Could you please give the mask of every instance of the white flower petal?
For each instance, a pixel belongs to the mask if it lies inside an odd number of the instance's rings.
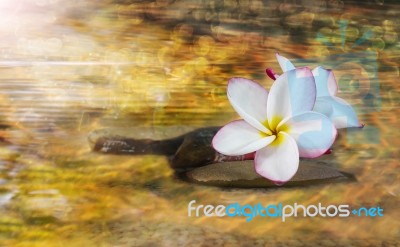
[[[312,72],[307,68],[299,68],[297,69],[288,71],[281,75],[273,84],[270,90],[267,106],[268,123],[272,126],[275,124],[271,123],[277,119],[289,118],[292,116],[297,115],[305,111],[310,111],[313,109],[316,97],[316,88]]]
[[[318,112],[328,117],[333,113],[333,109],[332,104],[328,101],[324,100],[322,96],[321,98],[316,98],[316,101],[314,106],[313,111]]]
[[[278,133],[278,139],[271,144],[264,148],[257,151],[255,157],[255,166],[256,172],[262,176],[274,181],[277,183],[281,183],[285,182],[289,180],[294,176],[297,171],[299,163],[299,154],[297,145],[294,139],[290,136],[283,132]]]
[[[280,55],[278,54],[280,53],[276,53],[276,57],[278,61],[283,72],[284,72],[295,69],[295,66],[286,58]]]
[[[258,150],[268,145],[275,140],[275,136],[267,136],[243,120],[238,120],[230,123],[221,128],[214,137],[212,141],[213,148],[222,154],[227,155],[241,155],[253,152]]]
[[[326,96],[324,97],[318,97],[316,103],[314,107],[314,111],[320,112],[330,118],[333,123],[337,129],[353,127],[360,127],[364,126],[360,123],[354,110],[346,101],[338,97],[332,96]]]
[[[329,118],[324,115],[320,113],[309,111],[311,112],[306,112],[291,118],[283,124],[286,124],[287,133],[296,140],[299,150],[300,157],[309,158],[314,158],[323,155],[332,145],[337,135],[337,131],[332,122]]]
[[[267,120],[267,106],[268,94],[267,90],[257,83],[253,81],[247,79],[241,78],[233,78],[229,80],[227,92],[228,98],[231,104],[237,113],[246,121],[251,125],[259,130],[269,134],[271,133],[262,123]]]
[[[324,69],[324,68],[320,66],[315,68],[312,72],[314,76],[316,86],[317,90],[317,97],[329,96],[333,96],[337,94],[338,86],[336,80],[332,71],[330,70]]]

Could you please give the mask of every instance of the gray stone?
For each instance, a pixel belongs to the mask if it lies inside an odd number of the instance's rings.
[[[89,143],[94,151],[112,154],[121,154],[138,155],[149,154],[170,155],[174,154],[183,141],[184,134],[194,129],[193,128],[180,126],[175,126],[171,127],[153,127],[117,128],[112,128],[96,130],[91,132],[88,137]]]
[[[258,187],[275,187],[276,185],[271,181],[262,177],[255,172],[253,161],[237,161],[233,162],[216,163],[195,169],[186,173],[187,179],[191,182],[206,185],[211,185],[225,187],[249,187],[253,188]],[[323,182],[344,181],[351,181],[355,179],[352,176],[338,171],[335,169],[311,160],[302,160],[300,163],[299,168],[295,176],[291,180],[284,184],[284,186],[301,186],[315,184]]]
[[[193,130],[189,127],[162,127],[146,128],[142,127],[105,129],[92,132],[89,136],[89,141],[95,151],[104,153],[117,154],[142,155],[144,154],[165,155],[169,157],[171,168],[174,169],[179,177],[190,182],[201,184],[228,187],[276,187],[274,183],[262,177],[255,172],[252,160],[246,161],[251,156],[225,156],[215,151],[211,144],[213,137],[221,127],[210,127]],[[324,182],[341,181],[348,181],[352,180],[352,176],[337,171],[334,164],[318,159],[306,160],[302,159],[297,174],[284,186],[293,186],[306,185]]]

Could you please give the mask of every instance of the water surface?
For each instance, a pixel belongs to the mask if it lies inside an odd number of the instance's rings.
[[[0,127],[0,246],[223,246],[265,246],[290,244],[299,246],[396,245],[400,236],[399,195],[399,102],[400,98],[399,75],[400,50],[398,40],[400,7],[396,1],[257,1],[170,1],[128,1],[3,0],[0,4]],[[117,156],[92,153],[87,138],[89,131],[107,127],[160,126],[182,126],[197,127],[222,125],[238,117],[229,104],[225,94],[227,79],[236,76],[251,78],[269,88],[273,81],[265,76],[264,70],[268,67],[281,72],[274,56],[277,51],[300,66],[307,65],[313,67],[320,65],[334,69],[340,88],[339,95],[353,105],[365,127],[362,131],[341,131],[332,154],[320,159],[334,162],[338,169],[355,175],[358,182],[305,187],[244,190],[207,187],[185,183],[175,178],[166,158],[155,156]],[[192,199],[202,204],[256,203],[347,204],[355,207],[380,205],[384,210],[384,218],[293,218],[284,223],[279,219],[256,218],[247,224],[244,218],[187,218],[187,205]]]

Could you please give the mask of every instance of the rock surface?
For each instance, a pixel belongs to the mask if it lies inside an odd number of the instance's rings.
[[[178,126],[171,127],[159,127],[147,128],[143,127],[127,128],[112,128],[96,130],[90,133],[88,137],[89,142],[94,151],[103,152],[101,153],[120,154],[139,155],[148,154],[173,155],[182,143],[184,138],[183,134],[184,134],[194,129],[193,128]]]
[[[206,185],[226,187],[250,188],[263,187],[273,187],[277,186],[273,182],[262,177],[255,172],[253,161],[247,159],[252,159],[252,155],[232,156],[225,156],[215,151],[211,144],[212,138],[221,127],[211,127],[196,129],[195,130],[185,127],[166,127],[146,128],[136,127],[138,128],[105,129],[92,132],[89,136],[89,140],[94,150],[103,153],[118,154],[141,155],[146,154],[165,155],[169,157],[171,168],[175,170],[178,177],[190,182]],[[317,159],[300,160],[299,170],[296,174],[285,186],[303,186],[313,184],[329,182],[348,181],[355,180],[352,176],[338,171],[331,165]]]
[[[141,155],[146,154],[165,155],[170,157],[170,164],[173,169],[179,171],[184,171],[209,164],[227,161],[237,161],[249,158],[244,156],[225,156],[215,151],[211,144],[213,137],[221,127],[211,127],[196,129],[194,130],[189,127],[167,127],[145,128],[138,127],[134,128],[121,128],[97,130],[90,133],[88,139],[94,151],[112,154],[118,154]]]
[[[249,160],[247,161],[239,161],[216,163],[201,167],[193,170],[186,173],[186,177],[188,181],[200,184],[227,187],[249,187],[253,188],[258,187],[275,187],[276,185],[271,181],[259,175],[255,171],[253,161]],[[318,162],[311,160],[301,160],[298,171],[292,179],[285,184],[285,186],[293,186],[317,184],[318,183],[330,181],[350,181],[355,179],[350,175],[342,173],[335,169],[324,164],[324,162]]]
[[[171,158],[171,167],[176,170],[183,170],[192,169],[196,167],[199,167],[215,162],[216,158],[219,154],[211,147],[212,138],[221,127],[210,127],[196,130],[186,134],[182,143],[179,147],[176,152]]]

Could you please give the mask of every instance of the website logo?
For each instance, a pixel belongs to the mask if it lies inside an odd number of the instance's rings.
[[[368,207],[363,207],[351,209],[350,205],[345,204],[337,205],[322,205],[322,203],[318,203],[318,205],[304,205],[296,203],[292,205],[283,205],[283,203],[263,205],[260,203],[254,205],[246,204],[242,205],[236,202],[228,205],[216,205],[218,206],[210,205],[196,204],[196,200],[193,200],[188,203],[188,217],[199,217],[203,216],[208,217],[245,217],[247,222],[251,221],[256,217],[260,217],[281,218],[281,222],[286,222],[287,218],[294,217],[294,218],[301,217],[324,217],[328,218],[337,217],[348,217],[352,215],[359,217],[383,217],[383,210],[380,206],[367,208]]]

